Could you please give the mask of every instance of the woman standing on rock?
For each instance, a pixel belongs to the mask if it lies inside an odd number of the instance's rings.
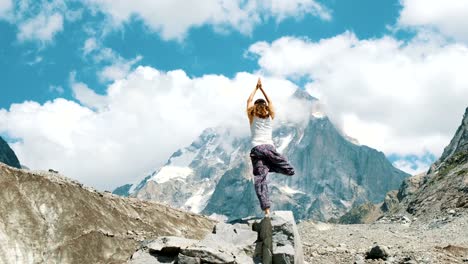
[[[261,209],[265,211],[265,216],[269,217],[270,211],[270,203],[268,191],[267,180],[268,172],[275,172],[291,176],[295,174],[294,169],[289,163],[285,157],[276,151],[272,138],[272,121],[275,117],[275,113],[273,105],[270,99],[267,95],[262,87],[260,77],[254,90],[250,95],[247,101],[247,113],[249,120],[251,132],[251,140],[253,148],[251,149],[250,156],[253,165],[254,183],[256,194],[260,202]],[[266,99],[258,99],[252,104],[254,95],[259,88]]]

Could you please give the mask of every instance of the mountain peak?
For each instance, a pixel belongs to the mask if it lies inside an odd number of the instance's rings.
[[[21,168],[20,162],[14,152],[10,147],[6,141],[1,137],[0,138],[0,162],[4,163],[10,166],[18,168]]]
[[[306,91],[300,88],[293,93],[292,97],[295,98],[299,99],[303,99],[307,101],[317,101],[317,98],[316,98],[312,96]]]
[[[433,170],[439,168],[445,162],[459,153],[468,153],[468,107],[467,107],[464,114],[462,121],[450,143],[447,147],[445,147],[444,151],[440,158],[432,167],[429,171],[430,174]]]

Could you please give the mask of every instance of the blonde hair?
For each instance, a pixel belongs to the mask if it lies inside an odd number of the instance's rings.
[[[257,116],[257,117],[265,119],[266,118],[270,116],[270,110],[268,105],[264,104],[254,104],[253,110],[253,115]]]

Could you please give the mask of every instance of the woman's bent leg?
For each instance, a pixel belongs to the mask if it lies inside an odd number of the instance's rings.
[[[271,172],[275,172],[291,176],[295,174],[295,170],[294,169],[288,161],[285,156],[284,156],[279,153],[273,148],[271,148],[267,156],[268,158],[268,163]]]

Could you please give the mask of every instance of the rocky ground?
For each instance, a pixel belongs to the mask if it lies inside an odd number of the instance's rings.
[[[105,192],[100,192],[53,172],[37,172],[18,169],[0,163],[0,263],[124,263],[145,239],[161,236],[174,235],[199,240],[212,230],[215,221],[202,216],[171,208],[157,203],[130,198],[124,198]]]
[[[344,263],[404,263],[408,264],[425,263],[468,263],[468,212],[451,210],[448,212],[438,213],[432,221],[424,222],[405,216],[382,220],[372,224],[364,224],[348,225],[332,224],[310,221],[301,222],[298,226],[299,231],[302,240],[305,260],[309,263],[331,264]],[[389,256],[378,259],[366,259],[371,248],[377,245],[385,251]]]

